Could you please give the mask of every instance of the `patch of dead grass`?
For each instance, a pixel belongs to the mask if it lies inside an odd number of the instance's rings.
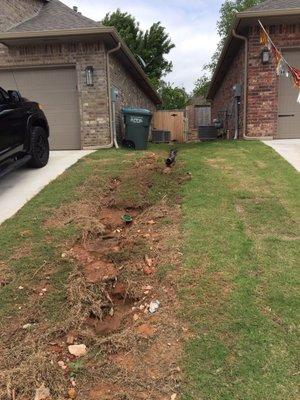
[[[72,363],[77,362],[67,351],[68,337],[73,335],[75,343],[85,343],[90,351],[82,361],[80,372],[75,374],[79,400],[89,400],[101,398],[109,400],[118,399],[140,400],[145,399],[165,399],[177,392],[181,381],[181,375],[178,364],[181,354],[181,337],[183,333],[178,319],[175,281],[181,261],[179,222],[181,215],[180,206],[169,203],[167,199],[159,200],[151,207],[146,195],[155,183],[154,175],[162,173],[163,169],[158,156],[150,153],[136,163],[132,168],[126,169],[123,175],[110,181],[104,193],[97,193],[97,189],[88,197],[84,196],[79,202],[73,202],[61,206],[45,224],[46,227],[62,227],[74,221],[82,233],[72,247],[65,249],[63,257],[75,265],[69,277],[66,289],[66,317],[54,323],[48,322],[37,304],[42,301],[35,291],[28,300],[28,306],[17,325],[13,321],[1,331],[0,390],[0,399],[6,399],[14,389],[18,400],[32,399],[36,387],[43,383],[50,388],[53,400],[64,399],[70,384],[70,375],[73,370]],[[131,210],[134,217],[134,224],[128,225],[119,220],[121,214]],[[166,271],[163,282],[156,273],[160,266],[170,262],[173,268]],[[161,305],[156,314],[150,315],[147,310],[152,300],[159,300]],[[22,323],[32,322],[30,330],[22,329]],[[145,273],[145,267],[151,260],[151,273]],[[62,370],[57,361],[64,361],[67,370]],[[136,192],[130,193],[130,184],[135,184]],[[159,223],[168,215],[168,224]]]

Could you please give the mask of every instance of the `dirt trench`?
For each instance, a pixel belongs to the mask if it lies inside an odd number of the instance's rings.
[[[63,207],[46,224],[53,226],[69,223],[70,218],[82,226],[80,237],[61,256],[74,264],[74,269],[69,278],[67,288],[67,306],[71,314],[54,328],[40,323],[37,332],[29,332],[26,343],[34,343],[39,335],[40,367],[35,365],[34,385],[44,384],[50,389],[51,399],[61,400],[71,398],[86,400],[141,400],[146,399],[165,400],[179,397],[182,374],[179,366],[182,347],[188,329],[181,326],[176,314],[178,307],[176,289],[176,280],[179,273],[181,260],[180,246],[181,242],[179,224],[181,216],[180,199],[162,195],[154,204],[150,203],[148,194],[155,184],[155,175],[165,176],[169,184],[179,185],[186,177],[176,171],[165,173],[162,161],[156,154],[149,153],[118,177],[113,177],[109,182],[105,192],[96,202],[83,204],[84,216],[80,213],[80,206],[74,216],[74,209]],[[85,343],[88,350],[86,357],[77,358],[69,354],[68,345]],[[29,400],[33,389],[24,386],[17,378],[15,385],[19,400]],[[30,373],[26,368],[26,357],[20,355],[24,381]],[[130,215],[134,221],[128,224],[121,219],[125,215]],[[158,307],[152,314],[153,304]],[[32,366],[32,359],[28,366]]]

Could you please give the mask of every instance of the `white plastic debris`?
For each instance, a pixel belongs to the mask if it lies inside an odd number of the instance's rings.
[[[87,353],[87,349],[86,345],[82,344],[78,345],[72,345],[68,346],[69,353],[77,357],[82,357],[86,355]]]
[[[27,330],[31,329],[33,325],[29,323],[28,323],[24,325],[23,324],[22,329]]]
[[[149,306],[149,313],[152,314],[153,314],[159,309],[160,305],[160,301],[158,300],[154,301],[152,301]]]

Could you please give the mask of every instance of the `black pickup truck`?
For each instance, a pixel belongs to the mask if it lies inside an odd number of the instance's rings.
[[[24,98],[16,91],[6,91],[0,87],[0,177],[20,166],[26,164],[34,168],[42,168],[48,163],[49,157],[49,126],[46,118],[38,103],[30,101]]]

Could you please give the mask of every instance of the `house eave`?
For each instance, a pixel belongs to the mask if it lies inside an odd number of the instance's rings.
[[[119,43],[121,43],[120,54],[116,54],[124,64],[126,64],[132,71],[132,73],[136,74],[135,77],[139,84],[156,105],[163,103],[156,91],[152,86],[147,76],[127,46],[113,27],[98,26],[100,27],[84,28],[38,31],[6,32],[0,32],[0,42],[8,47],[12,47],[26,45],[31,45],[67,42],[75,42],[79,41],[92,42],[103,40],[108,48],[114,47]]]
[[[300,14],[300,8],[293,8],[291,9],[282,9],[272,10],[248,11],[237,13],[237,17],[241,19],[247,18],[260,17],[262,18],[265,17],[279,16],[281,17]]]

